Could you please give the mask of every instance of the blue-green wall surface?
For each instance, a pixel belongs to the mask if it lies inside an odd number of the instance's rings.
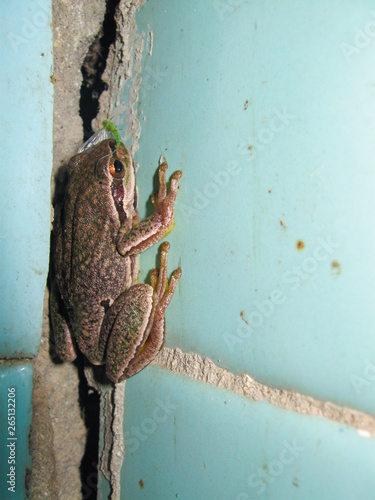
[[[21,0],[16,2],[3,2],[1,13],[0,54],[2,69],[0,79],[1,107],[0,133],[2,138],[1,145],[0,164],[2,181],[0,185],[0,272],[1,276],[0,299],[0,357],[23,357],[36,355],[39,348],[42,320],[43,302],[48,266],[50,218],[50,190],[52,159],[52,141],[53,85],[50,78],[52,71],[52,50],[51,3],[47,0]]]
[[[47,0],[21,0],[16,2],[3,2],[1,10],[0,49],[1,68],[0,85],[1,104],[0,109],[0,132],[2,139],[0,147],[1,182],[0,187],[0,274],[1,278],[0,297],[0,358],[22,358],[35,356],[39,348],[42,325],[43,303],[48,266],[50,218],[50,188],[52,161],[52,117],[53,113],[52,54],[51,2]],[[33,371],[30,364],[3,360],[0,369],[0,392],[1,448],[0,452],[1,498],[23,500],[27,497],[27,484],[30,477],[31,459],[29,453],[29,438],[32,410],[32,383]]]
[[[344,425],[317,417],[295,414],[275,407],[266,402],[252,402],[242,396],[154,367],[127,382],[125,404],[124,434],[125,456],[121,480],[121,499],[169,499],[190,500],[194,499],[239,500],[269,499],[276,500],[372,500],[375,486],[375,455],[374,440],[361,437],[356,430]]]
[[[155,174],[160,154],[166,155],[171,172],[180,168],[184,173],[176,204],[176,225],[168,239],[171,243],[169,272],[181,265],[184,272],[167,312],[167,346],[206,356],[236,374],[244,373],[269,386],[288,389],[375,415],[375,377],[373,259],[375,244],[373,225],[375,88],[373,82],[373,62],[375,54],[375,12],[372,1],[339,0],[310,2],[263,0],[214,1],[148,0],[136,15],[138,30],[144,41],[139,98],[135,106],[141,126],[137,160],[141,218],[150,213],[149,195],[155,188]],[[125,457],[121,479],[121,499],[175,498],[305,500],[320,498],[330,500],[373,499],[375,443],[370,434],[323,418],[293,413],[151,366],[126,384],[124,424]],[[155,247],[142,254],[140,281],[147,280],[148,271],[155,266]],[[135,80],[130,80],[121,100],[126,105]]]
[[[236,373],[246,372],[265,384],[297,391],[375,414],[375,349],[373,339],[374,309],[374,232],[372,225],[375,157],[373,153],[375,104],[372,62],[375,54],[375,13],[372,2],[351,0],[326,2],[220,1],[211,2],[168,0],[161,2],[147,1],[135,19],[145,41],[141,74],[142,80],[137,108],[142,126],[136,159],[139,163],[140,211],[144,217],[146,199],[153,189],[153,178],[160,152],[166,155],[171,172],[180,168],[184,173],[176,205],[176,225],[171,235],[170,271],[181,263],[183,274],[178,290],[167,312],[167,345],[210,357],[214,362]],[[155,265],[155,249],[150,249],[141,256],[141,280]],[[150,54],[150,30],[153,34],[153,46]]]
[[[0,417],[1,439],[0,461],[1,483],[0,490],[2,499],[24,500],[26,496],[26,478],[30,476],[31,466],[31,459],[29,453],[29,436],[32,413],[32,381],[33,371],[30,364],[18,364],[11,366],[2,364],[0,368]]]

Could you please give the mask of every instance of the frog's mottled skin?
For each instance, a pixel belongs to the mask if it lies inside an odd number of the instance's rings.
[[[91,363],[98,365],[105,363],[107,376],[114,382],[126,379],[137,373],[151,362],[160,350],[164,342],[165,332],[164,312],[171,298],[181,274],[180,268],[173,272],[169,285],[167,281],[167,257],[170,243],[164,243],[162,247],[160,271],[153,270],[151,274],[151,285],[136,284],[139,272],[138,254],[163,238],[173,228],[174,206],[181,172],[177,171],[172,175],[170,193],[166,189],[165,176],[167,165],[165,161],[159,168],[160,189],[153,199],[157,211],[140,223],[137,209],[135,172],[129,152],[122,143],[118,147],[113,139],[108,139],[73,157],[69,164],[69,180],[63,206],[54,223],[51,259],[54,277],[51,290],[50,309],[57,353],[63,361],[72,361],[76,356],[76,345],[82,351]]]

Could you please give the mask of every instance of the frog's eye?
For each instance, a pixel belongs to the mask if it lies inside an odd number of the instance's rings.
[[[113,163],[110,163],[110,172],[113,178],[121,179],[124,177],[125,173],[125,169],[124,165],[119,159],[115,159]]]

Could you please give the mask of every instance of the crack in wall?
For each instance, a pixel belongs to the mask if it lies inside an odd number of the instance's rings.
[[[236,375],[225,369],[219,367],[208,358],[202,358],[199,354],[185,353],[179,349],[164,348],[152,364],[158,365],[175,373],[184,375],[233,392],[244,396],[254,401],[264,400],[277,407],[302,414],[320,416],[358,429],[358,434],[364,437],[375,436],[375,418],[363,412],[342,406],[326,401],[324,402],[297,392],[269,387],[256,381],[248,374]]]
[[[137,27],[134,15],[146,0],[137,0],[129,1],[121,0],[116,10],[115,17],[117,29],[115,43],[110,47],[106,67],[101,79],[106,83],[108,89],[101,94],[99,102],[100,110],[97,119],[97,127],[105,119],[109,119],[117,126],[124,141],[131,137],[131,144],[129,150],[132,156],[138,149],[138,141],[140,134],[140,124],[135,107],[138,100],[138,92],[141,81],[140,75],[143,46],[143,39],[137,32]],[[121,102],[121,97],[126,84],[132,78],[128,102]],[[124,125],[122,118],[126,112],[127,128],[125,134],[123,129]]]
[[[88,365],[85,368],[85,375],[89,385],[99,393],[100,397],[100,421],[98,462],[97,467],[110,486],[111,491],[110,496],[111,500],[120,500],[121,491],[120,482],[121,469],[125,452],[123,434],[123,420],[125,389],[125,381],[115,385],[101,382],[96,377],[97,373],[94,366]]]
[[[115,13],[120,0],[106,0],[106,9],[102,25],[98,33],[91,44],[83,62],[81,69],[83,79],[82,80],[80,103],[80,115],[83,121],[84,135],[84,141],[93,135],[92,120],[98,115],[99,107],[99,98],[103,91],[108,89],[108,85],[102,78],[103,73],[107,64],[107,60],[110,48],[115,41],[116,37],[116,26]]]
[[[138,100],[138,92],[141,81],[140,75],[143,46],[143,38],[137,34],[135,15],[145,0],[121,0],[117,6],[115,14],[116,30],[115,42],[110,46],[105,69],[101,77],[106,86],[99,99],[99,112],[96,118],[96,127],[100,128],[103,119],[109,119],[118,127],[121,137],[125,135],[124,140],[131,137],[131,145],[128,149],[132,157],[138,148],[138,141],[140,134],[140,125],[135,107]],[[93,377],[88,374],[92,370],[86,369],[86,374],[92,385],[100,392],[101,398],[100,427],[101,451],[99,459],[99,469],[110,484],[111,490],[110,499],[119,500],[121,495],[120,477],[124,454],[123,429],[123,420],[125,389],[125,382],[118,384],[113,388],[102,388],[95,384]],[[130,78],[132,78],[128,102],[121,102],[121,97],[125,87]],[[127,134],[121,133],[121,120],[126,112]]]

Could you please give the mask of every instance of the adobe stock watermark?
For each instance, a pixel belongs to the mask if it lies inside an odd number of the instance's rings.
[[[283,447],[278,456],[265,465],[268,467],[256,470],[258,471],[250,475],[247,480],[247,484],[249,488],[257,488],[255,493],[259,495],[265,491],[268,483],[273,483],[279,475],[280,476],[284,471],[286,466],[291,465],[299,456],[301,452],[305,451],[305,447],[298,445],[295,438],[291,444],[286,441],[282,443]],[[253,497],[244,491],[236,495],[235,500],[249,500]]]
[[[268,125],[263,125],[258,134],[254,137],[249,137],[248,141],[243,141],[240,145],[240,153],[243,155],[248,155],[251,153],[250,159],[253,160],[259,152],[263,151],[266,148],[272,143],[276,135],[281,134],[296,116],[290,113],[284,108],[281,111],[277,109],[273,109],[271,117],[267,121]]]
[[[235,333],[226,333],[222,336],[228,349],[233,352],[237,346],[250,339],[255,330],[263,326],[265,322],[273,315],[279,306],[286,302],[288,296],[279,286],[270,292],[267,299],[254,302],[254,309],[247,315],[241,314],[237,321],[237,327]],[[281,279],[282,283],[288,286],[289,291],[293,292],[299,289],[304,281],[308,280],[317,270],[320,264],[328,259],[339,246],[328,237],[323,240],[322,238],[318,239],[318,246],[314,249],[313,254],[304,258],[301,265],[293,267],[283,272]]]
[[[204,185],[202,189],[199,189],[195,187],[192,189],[191,200],[191,205],[179,203],[176,208],[181,214],[184,221],[189,224],[194,216],[196,216],[209,205],[210,201],[218,197],[222,190],[227,186],[228,186],[232,178],[239,175],[242,169],[240,165],[237,161],[231,160],[227,164],[224,170],[217,172],[209,171],[209,177],[212,179]]]
[[[361,376],[354,374],[349,377],[351,383],[357,395],[359,395],[362,393],[363,389],[368,387],[375,382],[375,364],[366,358],[364,361],[365,365]]]
[[[214,8],[219,18],[223,21],[226,15],[232,13],[242,4],[244,0],[214,0],[213,3]]]
[[[243,167],[237,160],[229,160],[225,168],[217,172],[210,170],[208,174],[210,181],[206,182],[201,189],[194,187],[190,196],[190,204],[179,203],[176,208],[181,214],[183,220],[188,224],[191,222],[192,218],[199,215],[201,211],[205,209],[213,199],[217,198],[230,183],[233,177],[237,176],[243,171]],[[239,155],[246,157],[246,161],[253,161],[258,153],[269,147],[276,135],[284,131],[287,126],[295,116],[289,113],[284,109],[282,111],[274,109],[268,124],[263,126],[256,137],[240,142]]]
[[[162,71],[158,69],[154,69],[152,68],[146,67],[143,74],[142,73],[142,78],[141,87],[148,91],[153,91],[167,78],[168,74],[167,70]]]
[[[27,44],[35,37],[39,30],[47,25],[51,22],[51,13],[47,8],[48,4],[47,2],[39,1],[38,3],[39,9],[32,14],[30,18],[23,17],[19,18],[17,34],[12,32],[7,34],[7,38],[15,53],[18,53],[21,46]]]
[[[340,48],[347,62],[349,63],[353,55],[357,55],[364,49],[368,47],[375,37],[375,12],[371,12],[370,15],[373,19],[367,22],[363,28],[356,27],[351,43],[341,42]]]
[[[139,447],[141,443],[146,441],[150,435],[152,435],[157,429],[160,424],[165,422],[173,413],[178,407],[177,405],[173,403],[168,399],[164,402],[159,399],[155,400],[156,405],[149,417],[144,418],[140,426],[132,426],[129,431],[126,431],[124,437],[124,442],[126,453],[130,452],[131,453],[135,452]]]

